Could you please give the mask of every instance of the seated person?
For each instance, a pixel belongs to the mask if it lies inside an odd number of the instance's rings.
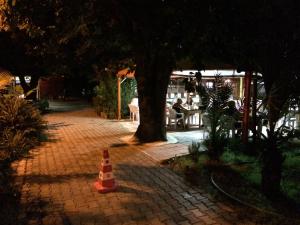
[[[233,101],[228,101],[227,103],[227,107],[225,107],[224,112],[224,114],[232,117],[237,121],[240,119],[241,115],[241,113],[237,109],[235,105],[235,102]]]
[[[182,103],[182,99],[178,98],[177,101],[172,107],[176,112],[177,113],[184,113],[184,112],[186,109],[181,105]],[[177,114],[177,118],[183,117],[179,114]]]
[[[186,103],[187,105],[192,106],[193,104],[193,100],[191,96],[189,96]]]
[[[240,127],[241,129],[241,123],[240,119],[242,115],[242,112],[241,114],[237,108],[236,109],[235,102],[233,101],[228,101],[227,106],[224,110],[224,114],[233,118],[235,122],[234,121],[234,125],[235,129],[238,129],[238,134],[239,132]]]

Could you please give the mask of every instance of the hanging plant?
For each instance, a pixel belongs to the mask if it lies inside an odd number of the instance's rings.
[[[194,83],[191,78],[186,78],[184,81],[185,87],[185,91],[189,92],[187,93],[191,93],[195,92],[195,87]]]
[[[202,75],[200,71],[199,71],[195,73],[196,80],[198,83],[199,84],[200,83],[202,79]]]

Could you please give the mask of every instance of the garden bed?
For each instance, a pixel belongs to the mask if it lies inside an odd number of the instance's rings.
[[[228,197],[237,202],[256,211],[251,217],[258,224],[290,224],[300,224],[299,207],[297,199],[291,199],[289,195],[283,196],[272,201],[268,199],[265,195],[261,193],[259,186],[257,182],[260,180],[259,169],[255,161],[250,157],[233,157],[229,160],[230,156],[225,154],[224,160],[226,161],[221,164],[217,165],[206,164],[208,158],[204,152],[199,158],[199,162],[195,162],[190,155],[173,158],[164,162],[164,164],[193,184],[199,186],[216,198],[224,198],[224,196]],[[300,187],[294,187],[295,189],[288,189],[296,196],[295,191]],[[291,161],[287,160],[285,165],[292,165]],[[282,183],[291,183],[291,181],[285,181]],[[294,157],[291,157],[294,163]],[[250,212],[246,210],[245,214]],[[295,170],[293,174],[295,175]]]
[[[24,99],[20,98],[16,95],[11,95],[7,96],[0,96],[0,172],[0,224],[5,224],[7,225],[20,224],[16,222],[18,213],[20,193],[16,184],[13,176],[15,172],[12,168],[12,163],[25,157],[28,155],[30,149],[40,144],[42,140],[45,136],[44,131],[46,128],[46,123],[42,118],[38,109],[31,103]]]
[[[234,165],[235,168],[233,170],[232,166],[224,166],[222,171],[215,172],[217,171],[212,172],[211,177],[213,183],[219,190],[230,198],[243,204],[249,207],[254,208],[262,212],[267,213],[271,215],[284,216],[291,218],[299,217],[299,222],[300,224],[299,209],[297,211],[297,204],[284,196],[284,195],[273,200],[268,199],[264,194],[262,194],[258,186],[254,186],[254,185],[244,178],[237,172],[236,173],[237,168],[244,170],[244,166],[240,168],[238,165]]]
[[[19,203],[20,194],[18,189],[15,187],[13,178],[12,176],[13,172],[11,168],[7,166],[3,167],[3,161],[2,164],[0,163],[1,168],[0,173],[0,224],[10,225],[14,225],[17,224],[18,213]]]

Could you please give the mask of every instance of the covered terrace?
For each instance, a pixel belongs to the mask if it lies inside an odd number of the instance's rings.
[[[194,81],[196,72],[201,72],[202,79],[201,80],[202,84],[208,88],[212,87],[214,78],[216,74],[224,78],[226,83],[227,82],[231,84],[233,91],[231,99],[235,101],[238,109],[243,103],[242,112],[243,116],[241,120],[243,133],[243,138],[245,142],[248,138],[250,127],[253,134],[256,130],[253,126],[260,130],[262,129],[261,125],[257,125],[258,121],[257,117],[259,102],[260,102],[257,98],[257,92],[260,95],[264,94],[264,88],[261,74],[257,73],[253,74],[252,72],[239,72],[233,69],[213,69],[209,70],[200,71],[196,70],[176,70],[172,72],[166,98],[167,102],[166,108],[167,108],[166,120],[168,125],[174,125],[176,130],[176,121],[172,121],[173,118],[168,111],[178,98],[182,98],[184,102],[191,96],[193,101],[193,106],[189,107],[187,113],[186,128],[188,129],[192,127],[203,127],[202,111],[198,108],[202,106],[200,99],[196,92],[187,92],[183,81],[186,79]],[[128,78],[134,78],[135,72],[128,69],[124,69],[117,72],[118,88],[118,119],[121,119],[121,89],[123,81]],[[299,118],[296,116],[292,118],[293,123],[292,126],[299,127]],[[135,99],[134,103],[135,107],[135,114],[138,114],[138,101]],[[252,116],[252,126],[249,122]]]

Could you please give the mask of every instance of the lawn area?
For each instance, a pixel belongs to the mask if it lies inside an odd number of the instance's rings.
[[[296,148],[289,152],[284,153],[285,159],[283,166],[282,181],[281,185],[283,194],[296,203],[300,205],[300,148]],[[254,187],[259,188],[261,177],[260,173],[261,169],[259,159],[252,156],[250,156],[240,153],[235,153],[227,151],[223,154],[222,159],[224,163],[229,165],[232,170],[236,172],[250,184]]]
[[[251,207],[262,215],[257,218],[257,221],[269,221],[262,224],[300,224],[300,219],[299,215],[300,209],[300,150],[299,146],[294,146],[291,151],[285,152],[285,160],[283,166],[282,191],[283,195],[275,200],[270,200],[261,192],[260,185],[261,176],[260,174],[261,168],[260,163],[259,154],[251,155],[227,149],[222,155],[220,164],[216,165],[211,165],[205,152],[200,153],[197,160],[194,155],[190,155],[174,158],[165,162],[172,170],[183,176],[189,181],[204,188],[214,196],[218,197],[223,190],[229,197],[239,201],[247,207]],[[211,184],[211,180],[216,184],[218,188]],[[219,194],[216,193],[219,187]]]
[[[292,210],[296,212],[299,210],[300,202],[300,154],[298,150],[289,153],[285,153],[285,160],[283,164],[282,181],[281,186],[283,195],[279,202],[275,203],[266,198],[260,191],[261,169],[259,158],[249,156],[239,153],[234,153],[227,151],[223,154],[222,159],[224,163],[227,167],[226,171],[227,175],[230,174],[225,181],[221,176],[217,176],[218,181],[223,185],[228,183],[236,185],[234,186],[230,185],[223,188],[229,192],[232,193],[240,199],[268,211],[280,212],[281,213],[285,211],[288,213]],[[228,181],[228,177],[234,178]],[[240,188],[236,188],[237,184]]]
[[[291,146],[290,150],[284,153],[285,159],[283,166],[282,181],[281,185],[283,193],[289,198],[296,202],[296,203],[300,204],[300,146]],[[252,156],[247,155],[242,153],[226,151],[222,157],[222,161],[227,164],[229,164],[231,168],[239,174],[247,181],[255,187],[259,187],[261,178],[260,172],[261,168],[259,161],[259,158]]]

